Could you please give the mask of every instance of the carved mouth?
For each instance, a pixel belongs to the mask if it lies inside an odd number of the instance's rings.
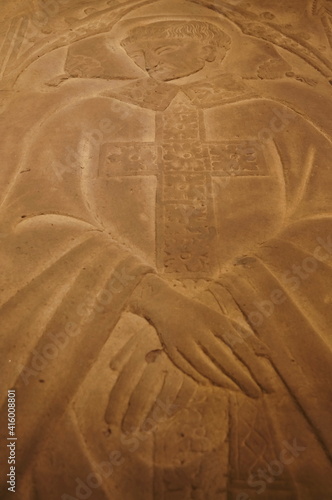
[[[187,76],[187,74],[188,73],[179,71],[177,67],[173,66],[161,66],[163,67],[159,67],[148,70],[149,75],[152,77],[158,77],[164,79],[175,79],[180,78],[184,76]]]
[[[147,71],[150,73],[163,73],[172,71],[176,70],[176,68],[175,66],[167,65],[159,65],[158,67],[152,68]]]

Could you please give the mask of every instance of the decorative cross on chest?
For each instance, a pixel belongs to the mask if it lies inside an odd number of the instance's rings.
[[[243,140],[212,142],[206,140],[205,133],[203,111],[192,105],[186,96],[179,94],[165,111],[156,113],[156,140],[152,143],[107,143],[102,146],[99,175],[106,178],[126,176],[157,176],[158,182],[156,205],[157,237],[157,266],[160,272],[176,276],[196,278],[210,276],[216,267],[217,226],[214,205],[213,178],[219,177],[248,176],[267,176],[263,153],[256,149],[248,147],[248,142]]]

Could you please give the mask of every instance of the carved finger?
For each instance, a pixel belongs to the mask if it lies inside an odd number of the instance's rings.
[[[173,366],[167,373],[162,387],[146,419],[153,419],[157,420],[170,417],[187,406],[190,400],[195,393],[197,387],[197,383]]]
[[[213,360],[209,356],[205,354],[202,348],[199,344],[194,344],[190,351],[186,349],[185,353],[179,351],[180,355],[184,358],[194,371],[196,379],[198,376],[203,377],[204,383],[206,385],[208,381],[218,386],[233,390],[239,390],[238,386],[223,373],[219,366],[217,367]]]
[[[253,348],[252,343],[248,344],[247,340],[254,335],[250,330],[246,330],[241,326],[236,323],[236,327],[233,323],[225,334],[224,328],[214,332],[220,343],[228,346],[237,359],[246,366],[252,377],[261,388],[265,392],[269,393],[273,392],[272,385],[269,380],[269,375],[262,361]]]
[[[188,344],[186,347],[186,354],[183,354],[181,350],[177,348],[167,347],[166,351],[169,357],[176,367],[184,374],[190,377],[196,382],[207,385],[207,381],[205,377],[200,374],[194,367],[190,361],[191,355],[190,351],[195,349],[195,345],[193,343],[191,349],[188,342]]]
[[[209,322],[212,333],[220,340],[220,344],[228,346],[235,357],[236,362],[241,366],[241,364],[245,365],[252,378],[263,391],[269,393],[273,392],[273,386],[269,379],[269,375],[264,365],[260,359],[261,356],[268,357],[268,352],[266,347],[253,333],[249,328],[246,328],[234,321],[211,311]]]
[[[261,391],[254,380],[252,378],[246,367],[233,353],[229,347],[217,340],[212,332],[211,332],[206,336],[207,340],[203,345],[202,343],[198,344],[202,352],[210,363],[212,363],[216,371],[225,375],[219,375],[218,379],[223,383],[219,384],[215,378],[215,382],[225,388],[225,376],[229,381],[226,387],[235,390],[239,388],[250,397],[257,398],[261,395]]]
[[[151,408],[157,399],[163,387],[166,374],[165,371],[165,360],[162,359],[163,355],[163,351],[153,351],[146,356],[144,361],[145,365],[145,369],[136,385],[132,387],[132,393],[129,400],[127,408],[122,421],[122,430],[125,432],[131,432],[140,428],[146,419]],[[151,355],[155,353],[156,359],[149,361],[149,355]]]
[[[118,377],[110,393],[108,406],[105,415],[106,422],[111,426],[119,427],[127,411],[128,405],[133,391],[133,387],[137,385],[146,367],[145,355],[146,347],[138,344],[126,363],[122,367]]]

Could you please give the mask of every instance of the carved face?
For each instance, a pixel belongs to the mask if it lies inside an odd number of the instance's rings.
[[[215,58],[215,50],[212,46],[204,45],[198,40],[187,38],[167,38],[157,38],[149,40],[139,40],[134,43],[128,44],[124,47],[127,53],[139,67],[148,72],[149,76],[157,80],[168,81],[191,75],[203,69],[207,60],[212,62]]]

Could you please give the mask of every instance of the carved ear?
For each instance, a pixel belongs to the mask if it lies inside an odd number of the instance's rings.
[[[203,50],[204,58],[207,62],[212,62],[216,59],[217,53],[216,47],[215,47],[211,45],[208,45],[204,46],[202,50]]]

